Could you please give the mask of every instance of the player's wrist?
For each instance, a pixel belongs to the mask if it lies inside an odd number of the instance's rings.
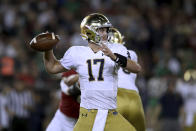
[[[114,62],[117,58],[115,54],[113,52],[110,57]]]
[[[115,53],[113,54],[117,57],[113,60],[122,67],[126,67],[127,65],[127,58],[124,56],[117,53]]]

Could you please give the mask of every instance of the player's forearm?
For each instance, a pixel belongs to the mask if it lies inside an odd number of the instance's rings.
[[[56,64],[57,66],[59,62],[58,61],[54,55],[53,52],[53,50],[48,51],[44,52],[43,58],[45,67],[47,72],[51,74],[59,73],[58,68],[57,70]]]
[[[114,53],[114,54],[116,57],[117,58],[113,57],[114,58],[110,57],[110,58],[120,65],[122,67],[129,71],[129,72],[138,73],[141,71],[141,66],[137,63],[136,62],[117,53]]]
[[[72,78],[67,80],[66,84],[69,86],[72,85],[78,81],[79,77],[79,75],[72,75],[73,77]]]
[[[137,63],[131,60],[132,59],[127,59],[127,64],[125,68],[126,69],[131,72],[135,73],[139,73],[141,70],[141,66]]]

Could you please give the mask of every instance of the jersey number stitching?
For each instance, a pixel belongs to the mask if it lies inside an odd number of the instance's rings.
[[[94,81],[95,79],[92,73],[92,60],[94,65],[95,65],[99,62],[100,62],[99,73],[97,80],[99,81],[103,81],[104,80],[103,75],[104,60],[105,59],[92,59],[94,60],[89,59],[86,61],[88,65],[88,66],[89,81]]]

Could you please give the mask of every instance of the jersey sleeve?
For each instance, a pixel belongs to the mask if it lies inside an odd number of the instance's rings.
[[[128,53],[129,56],[130,54],[130,59],[136,62],[138,62],[138,58],[136,53],[134,51],[130,50],[128,50],[129,55]]]
[[[63,57],[63,58],[60,59],[60,62],[63,67],[69,70],[73,68],[75,68],[76,62],[75,64],[76,60],[76,55],[78,54],[74,52],[76,52],[74,48],[75,47],[70,47],[65,53]]]

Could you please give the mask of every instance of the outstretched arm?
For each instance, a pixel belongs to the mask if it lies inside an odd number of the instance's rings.
[[[137,64],[134,60],[133,62],[129,57],[127,60],[127,64],[125,68],[126,69],[131,72],[135,73],[139,73],[141,70],[141,66],[140,66],[138,62]]]
[[[49,51],[44,52],[43,57],[45,67],[47,72],[51,74],[54,74],[67,71],[68,70],[64,68],[59,61],[59,59],[58,61],[54,55],[53,50],[51,50]]]
[[[109,57],[114,61],[119,64],[120,64],[120,66],[126,69],[131,72],[135,73],[139,73],[141,70],[141,66],[137,63],[132,60],[121,55],[116,53],[112,53],[112,52],[106,45],[102,44],[102,48],[101,49],[104,54]]]

